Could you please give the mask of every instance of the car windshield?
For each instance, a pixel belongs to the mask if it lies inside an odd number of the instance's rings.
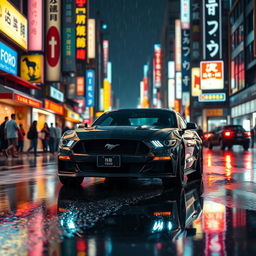
[[[245,131],[243,127],[240,125],[231,125],[227,126],[224,126],[224,129],[228,130],[239,131]]]
[[[124,110],[113,112],[108,113],[103,115],[95,121],[93,125],[106,126],[151,126],[163,128],[177,128],[177,124],[176,117],[175,113],[170,111],[152,110],[143,110],[135,109],[133,110]]]

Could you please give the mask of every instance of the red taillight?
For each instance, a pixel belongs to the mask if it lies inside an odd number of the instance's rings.
[[[207,139],[213,135],[212,133],[206,133],[205,135],[204,133],[204,138]]]
[[[251,132],[249,131],[247,132],[245,132],[245,136],[247,137],[251,137]]]
[[[232,134],[231,131],[225,131],[224,133],[224,137],[231,137]]]

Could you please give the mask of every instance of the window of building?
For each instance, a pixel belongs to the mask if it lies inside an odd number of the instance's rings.
[[[231,65],[231,93],[234,93],[244,88],[245,86],[245,66],[244,61],[245,63],[244,56],[244,52],[242,52],[232,60]]]

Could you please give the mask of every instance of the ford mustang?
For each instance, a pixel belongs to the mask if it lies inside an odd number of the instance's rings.
[[[62,184],[77,185],[83,182],[84,177],[88,177],[125,178],[129,177],[136,178],[161,178],[164,186],[170,186],[174,184],[182,185],[186,176],[196,179],[201,178],[203,166],[202,165],[202,142],[196,131],[197,126],[193,123],[186,123],[179,113],[171,110],[159,109],[122,109],[105,113],[94,122],[91,127],[80,125],[77,129],[65,132],[62,137],[59,145],[58,162],[58,175]]]

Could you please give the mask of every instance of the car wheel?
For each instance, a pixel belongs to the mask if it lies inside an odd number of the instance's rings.
[[[71,186],[77,186],[82,184],[84,177],[67,177],[59,176],[59,178],[60,182],[64,185]]]
[[[196,160],[195,172],[191,173],[189,176],[190,179],[195,180],[200,179],[202,178],[203,170],[203,157],[202,150],[200,154],[200,155],[197,161]]]
[[[223,141],[222,139],[220,142],[220,144],[221,150],[225,150],[226,146]]]
[[[246,152],[249,148],[249,144],[243,146],[244,150],[246,150]]]
[[[184,182],[184,171],[185,153],[182,146],[180,150],[181,151],[178,159],[177,168],[177,173],[176,177],[172,178],[162,178],[162,183],[165,188],[170,188],[176,186],[182,186]]]

